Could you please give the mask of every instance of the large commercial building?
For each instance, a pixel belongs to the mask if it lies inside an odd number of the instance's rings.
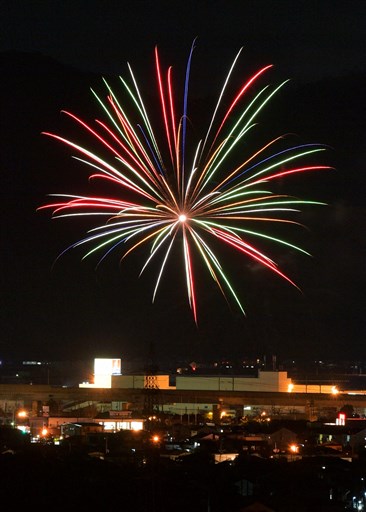
[[[300,384],[292,381],[286,371],[258,371],[249,375],[215,375],[191,374],[170,376],[166,374],[134,374],[124,375],[112,369],[117,367],[114,359],[102,364],[96,359],[94,383],[83,383],[79,387],[96,388],[107,388],[114,392],[128,393],[131,401],[120,402],[121,409],[143,410],[147,406],[143,402],[150,396],[153,400],[150,404],[152,410],[179,415],[204,415],[215,420],[224,416],[234,416],[239,417],[264,415],[268,416],[279,415],[303,417],[314,419],[320,415],[334,415],[339,404],[337,398],[341,392],[334,383],[322,383]],[[323,395],[323,411],[314,403],[314,397]],[[108,369],[109,375],[98,375],[101,367],[105,373]]]

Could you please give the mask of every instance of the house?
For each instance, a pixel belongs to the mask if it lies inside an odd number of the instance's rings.
[[[366,448],[366,428],[361,428],[360,430],[356,430],[356,429],[350,434],[349,439],[349,444],[352,450],[352,454],[358,454],[361,452],[365,452]]]
[[[273,450],[279,450],[279,452],[283,452],[288,451],[290,445],[296,445],[298,442],[298,438],[297,434],[293,431],[285,427],[283,427],[271,433],[268,437],[268,442],[272,449]]]
[[[66,423],[61,425],[61,434],[64,438],[74,436],[81,435],[85,435],[91,433],[96,433],[103,432],[103,425],[93,422],[77,422],[73,423]]]

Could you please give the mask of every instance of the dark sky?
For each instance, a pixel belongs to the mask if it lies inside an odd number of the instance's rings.
[[[2,2],[0,7],[1,123],[1,262],[2,284],[0,340],[0,357],[63,359],[73,357],[81,359],[100,357],[144,358],[152,341],[158,358],[205,359],[220,357],[233,358],[276,353],[279,357],[340,358],[365,358],[365,208],[364,204],[366,131],[365,126],[366,47],[365,43],[366,5],[363,1],[233,1],[187,2],[113,1],[90,1]],[[204,106],[218,92],[232,59],[240,47],[245,47],[239,68],[244,77],[263,64],[274,63],[276,78],[291,78],[291,84],[264,116],[265,130],[295,131],[303,140],[327,144],[331,148],[325,162],[337,168],[334,172],[293,183],[307,196],[327,202],[329,206],[304,213],[303,221],[309,228],[301,232],[300,244],[314,256],[308,259],[284,250],[277,254],[284,270],[300,285],[302,293],[248,263],[234,259],[230,263],[236,285],[241,293],[247,314],[245,318],[229,308],[207,276],[200,283],[198,328],[194,324],[187,302],[180,266],[171,267],[155,304],[151,304],[152,276],[136,279],[142,261],[129,260],[120,269],[115,258],[95,272],[94,262],[81,263],[80,254],[70,253],[52,269],[52,263],[61,251],[83,235],[87,223],[52,221],[48,215],[35,210],[45,202],[48,192],[81,193],[88,190],[86,170],[70,159],[71,151],[41,136],[41,131],[53,131],[69,137],[71,128],[58,113],[65,107],[82,116],[100,114],[88,88],[101,83],[101,76],[125,74],[127,60],[132,64],[147,91],[152,80],[153,47],[158,44],[164,61],[183,71],[193,39],[198,37],[192,68],[192,89]]]
[[[348,71],[364,71],[365,61],[365,41],[364,36],[365,6],[363,1],[313,0],[294,1],[288,0],[189,1],[181,2],[161,1],[140,1],[128,2],[119,0],[103,2],[93,0],[83,1],[50,1],[45,2],[23,1],[6,1],[1,3],[1,50],[13,50],[39,52],[81,69],[100,73],[111,72],[119,73],[126,60],[135,63],[141,59],[146,60],[156,43],[170,56],[178,60],[186,59],[188,49],[193,39],[197,36],[210,65],[216,62],[216,69],[220,69],[240,46],[244,46],[248,55],[273,62],[292,77],[314,79],[325,75],[336,76]]]

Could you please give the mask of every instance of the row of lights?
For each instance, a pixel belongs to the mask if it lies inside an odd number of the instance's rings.
[[[330,391],[332,395],[338,395],[340,391],[338,389],[335,385],[331,387],[331,391]],[[288,392],[291,393],[294,389],[294,384],[292,383],[291,382],[288,386]]]

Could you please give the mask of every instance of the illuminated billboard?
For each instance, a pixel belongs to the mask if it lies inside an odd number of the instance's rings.
[[[121,375],[121,359],[113,358],[114,359],[104,358],[94,358],[94,381],[93,385],[88,382],[83,383],[78,386],[81,387],[88,387],[107,388],[111,388],[112,375]]]
[[[121,359],[96,358],[94,361],[94,373],[95,377],[98,375],[104,375],[102,376],[111,375],[121,375]]]

